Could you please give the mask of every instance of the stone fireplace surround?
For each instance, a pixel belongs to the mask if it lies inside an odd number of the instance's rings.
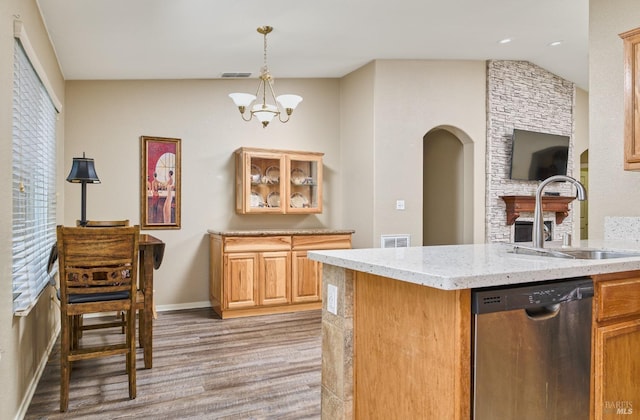
[[[491,60],[487,62],[487,134],[486,167],[486,242],[512,242],[512,226],[507,225],[505,202],[500,197],[504,195],[534,195],[539,182],[511,180],[510,175],[511,136],[514,128],[570,136],[568,175],[572,176],[573,161],[575,88],[574,84],[563,79],[527,61],[513,61]],[[568,217],[560,224],[553,223],[553,240],[560,240],[564,233],[572,233],[573,215],[570,211]],[[575,195],[574,187],[566,183],[548,185],[544,191],[558,192],[562,195],[571,196]],[[553,220],[553,213],[544,212],[544,220]],[[534,213],[524,213],[521,218],[532,218]]]

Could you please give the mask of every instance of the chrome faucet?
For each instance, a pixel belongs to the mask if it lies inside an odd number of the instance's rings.
[[[542,191],[547,185],[554,182],[565,181],[571,182],[576,186],[577,192],[577,198],[580,202],[586,200],[586,191],[583,185],[575,179],[571,177],[563,175],[554,175],[541,182],[536,191],[535,200],[534,220],[533,224],[532,237],[533,246],[539,248],[544,248],[544,225],[542,213]]]

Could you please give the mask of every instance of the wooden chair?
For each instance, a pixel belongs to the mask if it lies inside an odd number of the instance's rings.
[[[119,319],[115,321],[98,324],[94,324],[89,326],[84,325],[83,320],[80,316],[74,324],[77,333],[76,337],[81,337],[84,330],[92,329],[116,327],[122,327],[122,331],[124,334],[124,325],[126,321],[123,313],[120,313]],[[140,333],[139,336],[139,343],[140,347],[144,347],[144,339],[146,324],[150,323],[146,321],[143,313],[145,305],[145,296],[138,285],[136,296],[135,307],[138,314],[138,320]],[[121,220],[87,220],[85,227],[90,228],[121,227],[129,226],[129,219],[125,219]],[[76,226],[80,226],[80,220],[76,220]]]
[[[61,339],[61,376],[60,411],[64,412],[68,409],[71,366],[74,361],[124,354],[126,358],[126,371],[128,375],[129,398],[136,398],[135,300],[137,284],[139,237],[139,226],[114,228],[88,229],[81,227],[69,227],[57,226],[57,242],[60,279]],[[84,346],[75,336],[74,324],[84,314],[122,311],[126,314],[125,337],[114,344],[94,346]]]
[[[122,333],[125,333],[124,325],[126,321],[123,311],[116,315],[117,319],[116,321],[100,323],[101,324],[84,325],[83,318],[80,316],[74,320],[74,339],[76,340],[82,337],[83,331],[91,329],[97,329],[115,327],[121,327]],[[130,223],[129,219],[124,219],[122,220],[90,220],[86,221],[85,227],[92,228],[123,227],[128,227]],[[81,221],[76,219],[76,226],[81,227]]]

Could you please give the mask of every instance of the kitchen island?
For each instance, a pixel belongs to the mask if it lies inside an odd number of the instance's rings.
[[[610,259],[584,260],[515,254],[511,244],[482,244],[472,245],[377,249],[363,249],[309,252],[308,257],[323,264],[322,418],[329,419],[369,418],[426,418],[471,419],[471,289],[589,276],[594,279],[595,296],[593,306],[591,411],[595,419],[616,415],[615,404],[640,402],[634,379],[640,375],[640,356],[628,350],[640,346],[640,256]],[[640,252],[640,244],[635,242],[583,241],[575,247]],[[613,375],[606,374],[623,364],[627,366]]]

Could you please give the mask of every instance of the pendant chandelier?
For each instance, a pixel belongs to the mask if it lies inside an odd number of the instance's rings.
[[[255,95],[247,93],[231,93],[229,96],[238,108],[244,121],[251,121],[254,116],[261,122],[264,129],[277,116],[279,121],[283,123],[288,122],[293,111],[303,98],[301,96],[290,94],[281,95],[276,97],[273,86],[274,82],[267,65],[267,36],[274,28],[270,26],[257,27],[257,31],[264,36],[264,64],[260,72],[260,81]],[[251,104],[261,95],[261,102],[256,104],[251,107]],[[272,103],[267,103],[267,94],[269,94]],[[283,120],[283,115],[282,108],[287,117]],[[250,111],[248,117],[245,113],[246,109]]]

